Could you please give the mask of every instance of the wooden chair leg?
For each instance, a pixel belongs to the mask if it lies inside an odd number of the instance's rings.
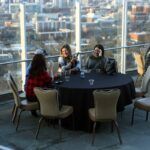
[[[16,127],[16,131],[17,131],[19,126],[21,113],[25,110],[21,110],[19,114]]]
[[[12,119],[13,125],[15,122],[18,111],[18,107],[16,106],[15,106]]]
[[[121,145],[122,143],[122,141],[119,129],[117,121],[113,121],[115,126],[117,130],[118,136],[120,143]]]
[[[146,111],[146,121],[148,121],[148,117],[149,113],[150,112]]]
[[[61,119],[58,120],[59,126],[59,138],[61,142],[62,136],[62,135],[61,131],[62,133],[61,128]]]
[[[96,122],[94,122],[93,127],[93,131],[92,135],[93,133],[92,138],[92,145],[94,145],[95,135]]]
[[[131,124],[132,126],[134,122],[134,118],[135,106],[132,111],[132,115]]]
[[[43,122],[44,117],[41,117],[39,121],[38,128],[36,132],[36,135],[35,137],[37,140],[39,132],[41,126],[42,120]]]

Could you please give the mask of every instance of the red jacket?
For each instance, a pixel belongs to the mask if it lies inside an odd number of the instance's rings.
[[[41,75],[35,76],[29,75],[29,79],[28,77],[26,88],[25,89],[27,98],[28,97],[33,97],[35,96],[34,91],[33,92],[34,87],[47,87],[51,85],[52,81],[51,76],[50,78],[49,74],[45,71],[40,74]]]

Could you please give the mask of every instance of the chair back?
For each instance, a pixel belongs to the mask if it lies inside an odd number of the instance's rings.
[[[134,58],[137,65],[137,71],[140,76],[143,76],[144,72],[144,62],[141,54],[139,53],[133,53]]]
[[[40,109],[41,115],[45,116],[46,117],[58,117],[59,111],[58,93],[58,91],[54,89],[47,89],[45,90],[41,88],[37,87],[35,89],[34,87],[34,92],[38,99],[40,104]]]
[[[149,66],[146,71],[143,77],[141,85],[141,91],[145,93],[149,93],[150,91],[147,90],[150,90],[149,87],[150,89],[150,66]]]
[[[8,74],[9,81],[10,80],[11,81],[14,87],[14,89],[15,87],[17,91],[18,89],[18,87],[10,71]]]
[[[112,74],[119,72],[118,71],[117,63],[115,59],[114,58],[106,57],[105,67],[104,65],[106,73],[111,75]]]
[[[7,82],[9,86],[12,91],[15,103],[16,106],[20,106],[20,99],[18,91],[16,86],[13,81],[9,78],[11,76],[8,76]]]
[[[97,90],[93,91],[94,99],[95,108],[95,112],[96,120],[101,120],[106,119],[106,120],[110,119],[115,120],[117,115],[116,112],[116,107],[118,99],[120,95],[120,90],[118,89],[112,89],[110,90]]]

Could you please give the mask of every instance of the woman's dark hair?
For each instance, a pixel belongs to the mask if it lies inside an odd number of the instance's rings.
[[[97,48],[101,49],[102,53],[102,56],[104,56],[104,49],[103,45],[99,44],[98,44],[94,46],[94,49]]]
[[[62,55],[62,49],[65,48],[66,48],[69,53],[69,57],[72,57],[71,49],[69,45],[68,44],[64,44],[66,45],[63,45],[60,51],[60,55]]]
[[[33,58],[31,65],[31,69],[29,70],[29,74],[34,76],[38,75],[43,72],[47,70],[45,57],[41,54],[36,54]]]

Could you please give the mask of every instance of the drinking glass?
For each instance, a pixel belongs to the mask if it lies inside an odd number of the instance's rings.
[[[85,75],[84,70],[81,70],[80,75],[81,78],[85,78]]]
[[[94,79],[89,79],[89,84],[92,86],[94,83]]]
[[[65,81],[67,81],[67,83],[70,79],[70,75],[69,71],[65,71]]]

